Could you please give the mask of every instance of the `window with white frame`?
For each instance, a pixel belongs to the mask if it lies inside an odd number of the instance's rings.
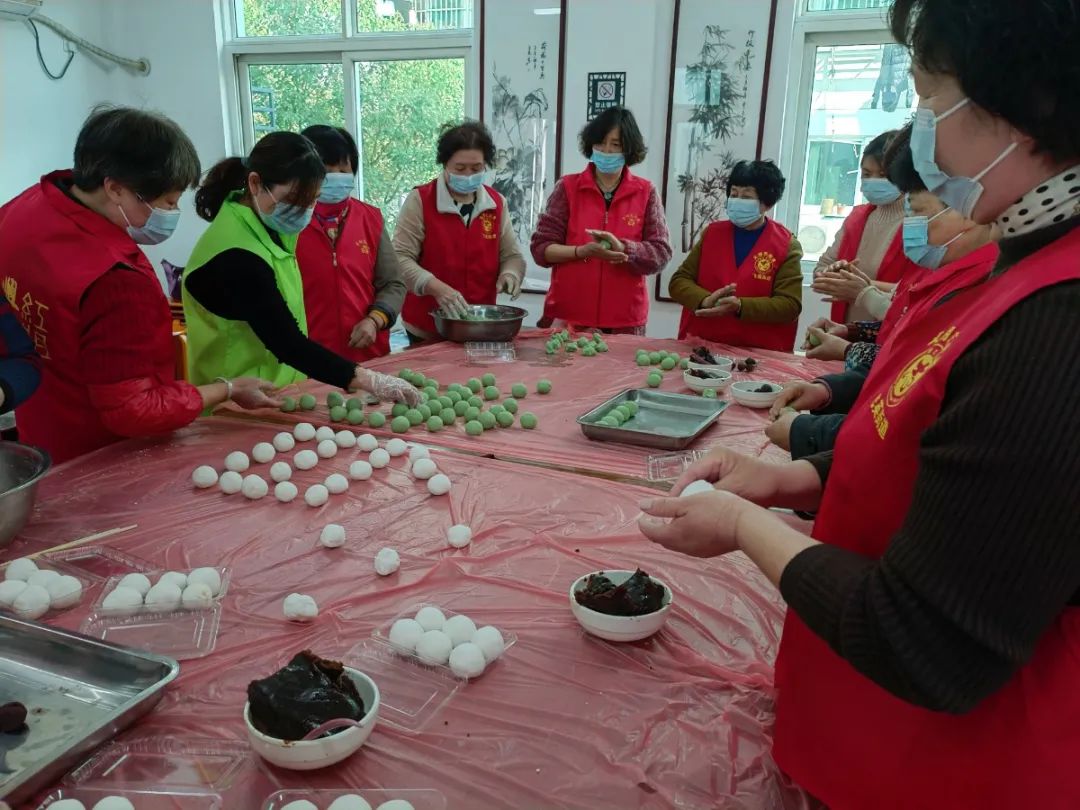
[[[246,151],[265,133],[277,130],[297,131],[314,124],[342,125],[351,131],[359,145],[358,190],[360,197],[382,209],[391,229],[407,191],[436,175],[435,148],[442,124],[477,115],[475,51],[473,45],[475,0],[232,0],[233,32],[225,49],[235,63],[237,113],[236,138]]]

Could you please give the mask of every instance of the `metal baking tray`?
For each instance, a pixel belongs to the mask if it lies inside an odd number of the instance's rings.
[[[667,450],[684,450],[703,434],[729,405],[727,401],[649,389],[628,389],[576,419],[585,436],[591,440],[631,444]],[[628,401],[636,401],[640,410],[633,419],[619,427],[604,426],[597,423],[611,408]]]
[[[160,701],[165,686],[179,675],[179,664],[162,656],[115,647],[72,632],[0,614],[0,704],[19,701],[28,708],[28,731],[14,735],[0,735],[0,797],[17,806],[62,776],[88,753],[148,713]]]

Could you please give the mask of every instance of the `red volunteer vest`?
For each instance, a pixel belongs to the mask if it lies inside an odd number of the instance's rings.
[[[843,224],[843,236],[838,252],[838,260],[853,261],[856,257],[868,219],[877,207],[871,204],[863,204],[853,208]],[[898,229],[883,258],[875,280],[897,284],[909,270],[916,272],[920,268],[908,259],[903,251],[902,228]],[[831,319],[838,323],[845,323],[849,305],[845,301],[832,304]]]
[[[1080,610],[1068,607],[1046,631],[1032,657],[1004,686],[963,716],[934,712],[903,702],[862,676],[789,610],[776,667],[778,698],[774,753],[780,767],[833,810],[948,810],[1033,808],[1055,810],[1080,808]],[[817,539],[878,559],[905,518],[919,466],[920,436],[938,415],[954,362],[1013,306],[1040,289],[1080,277],[1080,231],[1074,231],[998,277],[972,286],[961,272],[939,287],[931,299],[936,302],[959,290],[954,297],[935,306],[922,305],[918,318],[909,317],[880,353],[860,397],[847,418],[836,442],[835,458],[813,534]],[[890,486],[866,486],[888,469]]]
[[[417,263],[442,281],[459,291],[469,304],[492,304],[496,303],[500,258],[500,237],[504,207],[502,197],[490,186],[485,186],[496,207],[473,217],[467,228],[460,214],[438,212],[437,207],[436,180],[417,188],[423,206],[424,226],[424,244]],[[433,296],[418,296],[410,292],[406,297],[402,314],[405,322],[434,336],[437,332],[431,312],[439,307]]]
[[[728,220],[713,222],[706,228],[702,241],[698,277],[698,284],[711,292],[730,283],[737,284],[735,295],[741,298],[772,297],[776,275],[787,256],[791,245],[791,232],[772,219],[768,219],[753,248],[740,265],[735,264],[734,227]],[[701,318],[684,309],[680,323],[679,340],[689,335],[724,344],[792,352],[797,332],[798,320],[785,324],[754,323],[731,316],[716,318]]]
[[[330,238],[325,224],[316,216],[298,239],[296,254],[302,276],[309,337],[332,351],[359,363],[389,354],[389,330],[379,330],[375,343],[366,349],[351,348],[349,342],[353,328],[368,314],[376,296],[374,285],[375,268],[383,227],[383,218],[379,209],[350,197],[344,205],[336,242]]]
[[[66,195],[55,183],[71,179],[71,171],[57,171],[48,175],[0,209],[0,284],[42,359],[42,383],[33,397],[15,412],[21,440],[47,450],[57,463],[125,438],[106,430],[90,400],[80,360],[81,327],[79,310],[84,293],[103,274],[120,264],[153,279],[160,290],[156,275],[142,250],[124,231]],[[156,377],[164,384],[175,379],[170,308],[163,292],[158,303],[160,328],[145,337],[145,348],[154,356]]]
[[[633,272],[624,265],[616,265],[596,258],[558,264],[552,268],[552,278],[544,309],[544,317],[562,319],[574,326],[611,329],[644,326],[648,319],[649,296],[646,278]],[[579,245],[593,241],[586,229],[609,231],[621,240],[640,241],[643,234],[645,215],[652,189],[651,183],[625,169],[622,180],[608,209],[596,184],[594,168],[591,164],[584,172],[564,176],[562,181],[569,205],[566,245]]]

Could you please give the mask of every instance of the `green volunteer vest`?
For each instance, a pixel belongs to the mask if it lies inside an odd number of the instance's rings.
[[[219,377],[255,376],[270,381],[278,387],[304,380],[304,375],[279,361],[253,332],[247,322],[222,318],[210,312],[188,293],[185,283],[190,274],[224,251],[234,248],[247,250],[261,257],[273,270],[277,285],[289,309],[306,335],[307,329],[302,280],[295,254],[298,235],[278,234],[285,249],[274,242],[257,216],[247,205],[237,202],[241,192],[233,192],[195,246],[183,273],[182,296],[188,334],[188,370],[190,382],[197,385],[207,384]]]

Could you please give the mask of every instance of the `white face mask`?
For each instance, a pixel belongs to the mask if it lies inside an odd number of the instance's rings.
[[[145,201],[142,197],[137,195],[139,199],[151,212],[146,222],[141,226],[133,226],[122,206],[118,206],[127,225],[126,231],[137,244],[150,245],[156,245],[162,243],[172,236],[178,225],[181,215],[181,211],[177,209],[161,209],[155,208]]]

